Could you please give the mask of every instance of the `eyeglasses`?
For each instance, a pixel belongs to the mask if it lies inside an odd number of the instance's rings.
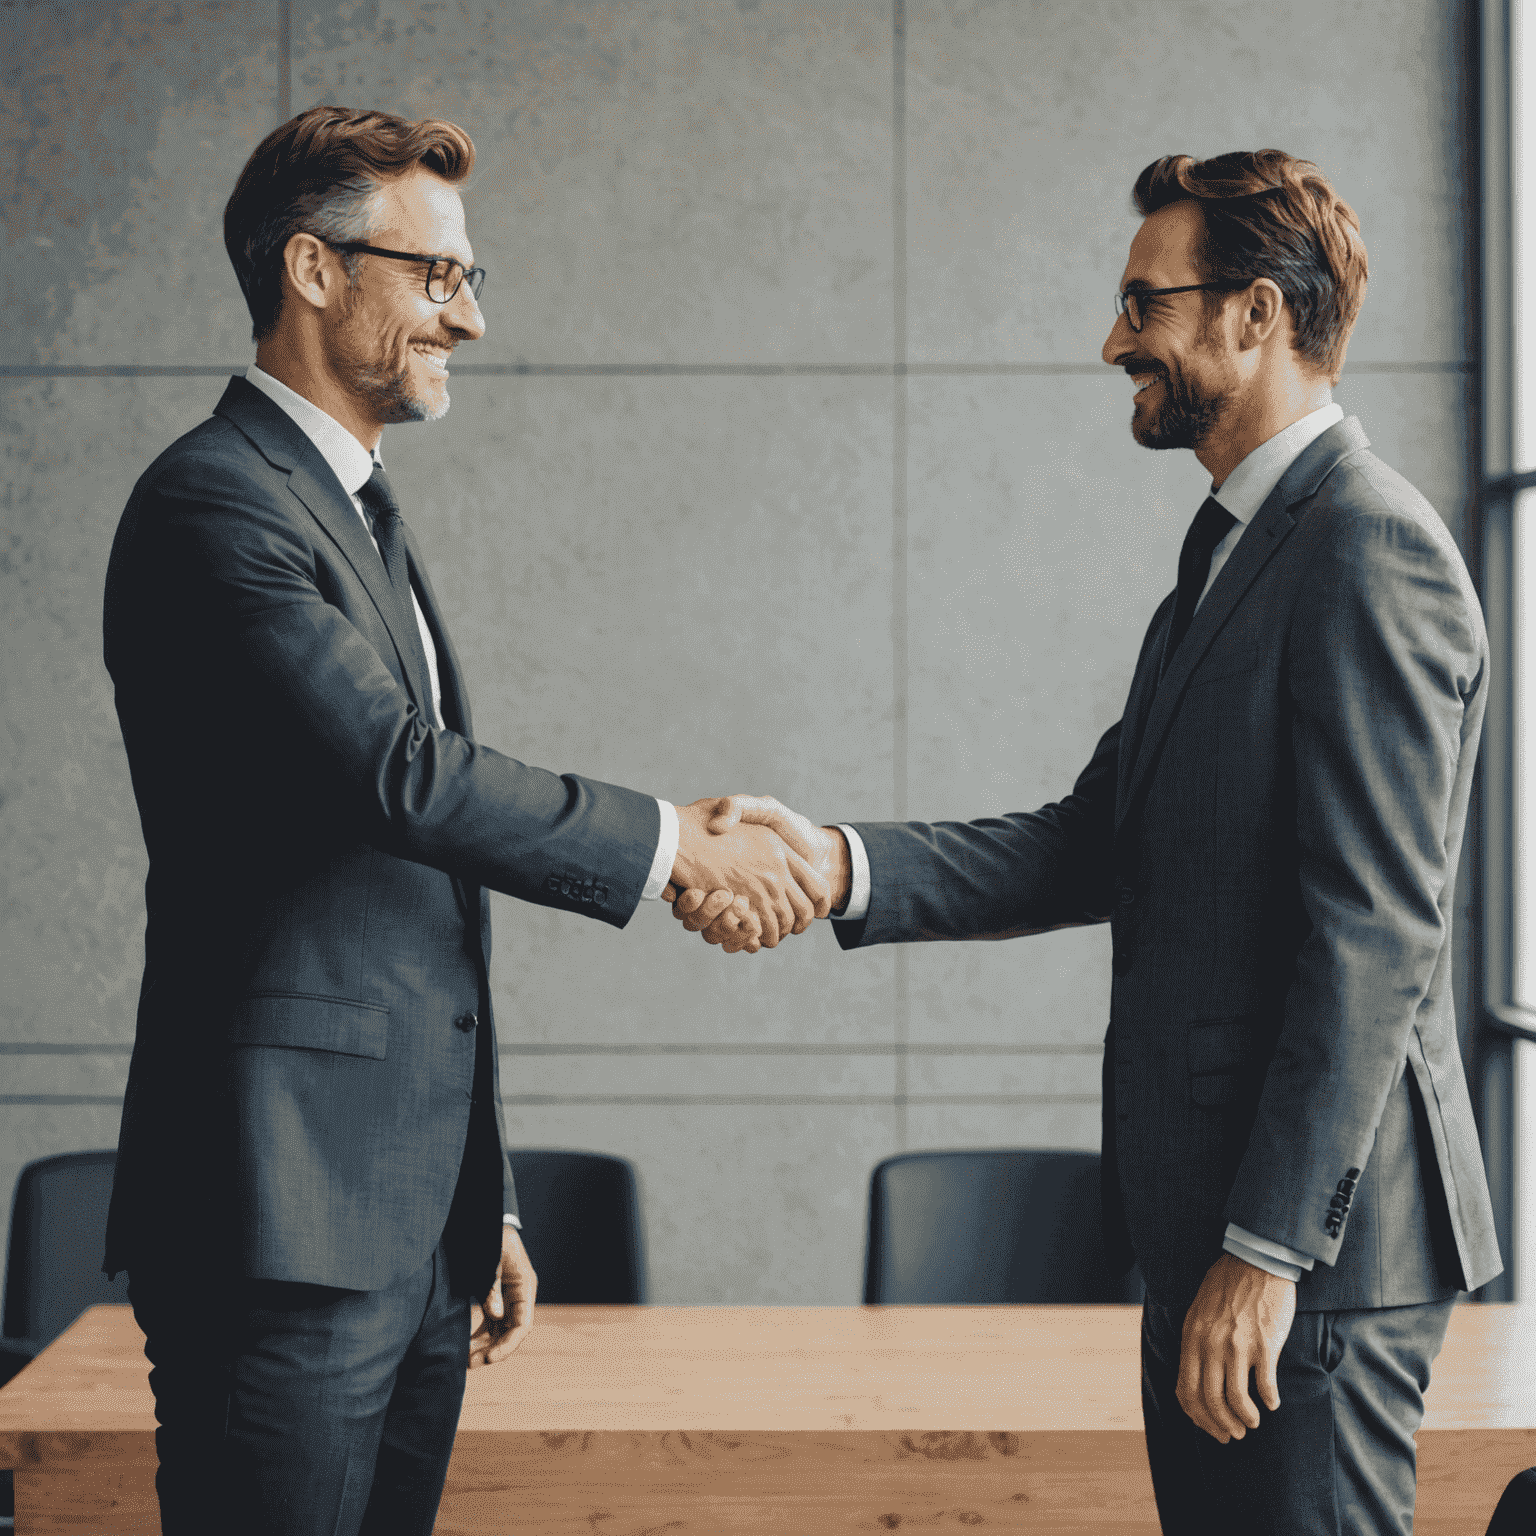
[[[1145,320],[1143,305],[1146,299],[1196,291],[1212,291],[1235,292],[1248,286],[1254,280],[1247,278],[1155,289],[1137,288],[1115,293],[1116,315],[1124,314],[1132,331],[1140,334]]]
[[[375,247],[362,242],[338,242],[326,240],[326,244],[339,251],[361,253],[427,265],[426,290],[429,299],[438,304],[446,304],[455,296],[462,283],[467,279],[473,296],[478,302],[486,276],[486,270],[480,267],[466,268],[454,258],[437,255],[401,252]]]

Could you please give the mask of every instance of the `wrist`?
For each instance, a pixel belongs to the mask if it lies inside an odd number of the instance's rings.
[[[852,864],[847,838],[839,826],[831,826],[820,829],[829,836],[831,844],[830,866],[827,877],[831,892],[831,912],[836,915],[846,910],[851,892]]]

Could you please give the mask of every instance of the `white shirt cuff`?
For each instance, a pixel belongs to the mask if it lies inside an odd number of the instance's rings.
[[[660,830],[657,848],[648,878],[641,894],[641,900],[657,900],[670,879],[677,855],[680,835],[678,816],[674,805],[658,798],[657,802],[660,813]]]
[[[833,914],[834,920],[845,921],[861,920],[867,916],[871,895],[871,879],[867,852],[860,836],[851,825],[838,824],[846,838],[850,855],[850,890],[847,904],[841,913]]]
[[[504,1213],[503,1218],[503,1224],[512,1226],[517,1229],[521,1230],[521,1224],[520,1220],[517,1216],[510,1213]]]
[[[1233,1223],[1228,1223],[1223,1244],[1224,1250],[1270,1273],[1295,1281],[1303,1271],[1311,1271],[1315,1262],[1314,1257],[1300,1252],[1276,1241],[1259,1236]]]

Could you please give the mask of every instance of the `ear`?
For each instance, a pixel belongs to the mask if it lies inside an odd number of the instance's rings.
[[[317,237],[306,232],[299,232],[290,237],[283,251],[285,290],[314,308],[323,309],[334,306],[347,287],[347,277],[338,254]]]
[[[1287,321],[1285,298],[1278,285],[1268,278],[1259,278],[1254,281],[1243,297],[1244,306],[1239,345],[1244,350],[1259,346],[1270,340],[1278,330],[1285,328]]]

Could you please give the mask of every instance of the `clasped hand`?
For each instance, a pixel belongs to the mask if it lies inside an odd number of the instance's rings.
[[[663,892],[683,926],[730,953],[776,947],[782,937],[803,932],[815,918],[824,917],[846,898],[847,846],[840,832],[820,828],[771,797],[738,795],[701,800],[679,808],[679,848],[671,882]]]

